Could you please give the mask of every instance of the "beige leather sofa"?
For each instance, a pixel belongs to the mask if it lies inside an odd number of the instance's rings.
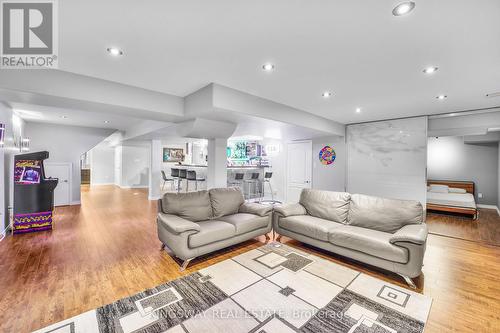
[[[253,203],[246,203],[240,188],[218,188],[207,191],[201,191],[185,193],[167,193],[158,202],[158,213],[157,220],[158,236],[162,244],[162,250],[166,245],[176,256],[184,261],[180,270],[184,270],[193,258],[227,247],[270,232],[272,227],[272,207]]]
[[[273,223],[274,229],[278,234],[293,238],[302,242],[375,266],[394,272],[402,276],[411,287],[416,288],[411,278],[419,276],[422,268],[428,230],[423,220],[424,211],[421,204],[415,201],[395,200],[356,194],[305,189],[301,192],[300,203],[275,207]]]

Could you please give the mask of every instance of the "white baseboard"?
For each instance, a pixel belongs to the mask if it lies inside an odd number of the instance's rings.
[[[125,189],[134,189],[149,188],[149,186],[140,185],[126,186],[119,185],[120,188]]]
[[[81,201],[79,200],[75,201],[73,201],[69,204],[72,205],[81,205]]]
[[[89,185],[93,186],[97,186],[112,185],[116,185],[113,183],[92,183]]]
[[[479,208],[490,209],[495,209],[500,217],[500,210],[498,206],[494,205],[477,204],[478,209]]]
[[[148,200],[153,201],[161,199],[161,196],[149,197],[148,195]]]

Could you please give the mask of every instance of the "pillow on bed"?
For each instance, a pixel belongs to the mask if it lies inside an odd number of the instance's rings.
[[[449,193],[449,188],[447,185],[431,184],[430,187],[430,192],[441,193]]]
[[[460,188],[449,188],[449,193],[451,193],[464,194],[468,192],[464,189]]]

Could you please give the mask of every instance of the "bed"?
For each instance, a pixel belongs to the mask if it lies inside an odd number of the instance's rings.
[[[474,182],[464,181],[444,181],[428,180],[427,186],[436,185],[446,186],[451,189],[452,192],[447,192],[441,191],[437,192],[428,190],[427,195],[427,210],[451,213],[456,213],[471,216],[473,219],[477,219],[478,212],[474,197],[475,187]],[[455,192],[460,192],[460,191],[464,193],[452,193]]]

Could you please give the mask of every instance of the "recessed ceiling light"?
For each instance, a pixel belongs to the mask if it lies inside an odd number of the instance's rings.
[[[107,124],[109,123],[109,120],[104,120],[104,123]]]
[[[358,108],[357,107],[355,111],[357,112],[355,113],[360,113],[361,112],[361,108],[359,107]]]
[[[439,95],[435,97],[439,100],[443,100],[447,98],[447,96],[445,95]]]
[[[423,70],[424,73],[427,74],[431,74],[435,73],[438,69],[438,67],[432,66],[430,67],[428,67]]]
[[[328,91],[326,91],[322,93],[322,97],[327,98],[331,97],[332,93]]]
[[[121,49],[114,47],[109,47],[111,48],[107,48],[108,53],[113,56],[119,56],[123,55],[123,51]]]
[[[401,16],[405,15],[409,13],[413,10],[415,6],[415,2],[411,1],[406,1],[408,2],[403,2],[399,4],[394,8],[392,12],[394,16]]]
[[[61,115],[63,116],[59,116],[63,119],[67,119],[69,117],[65,115]]]
[[[271,63],[267,63],[262,66],[262,68],[263,70],[269,72],[274,70],[275,69],[275,65]]]

